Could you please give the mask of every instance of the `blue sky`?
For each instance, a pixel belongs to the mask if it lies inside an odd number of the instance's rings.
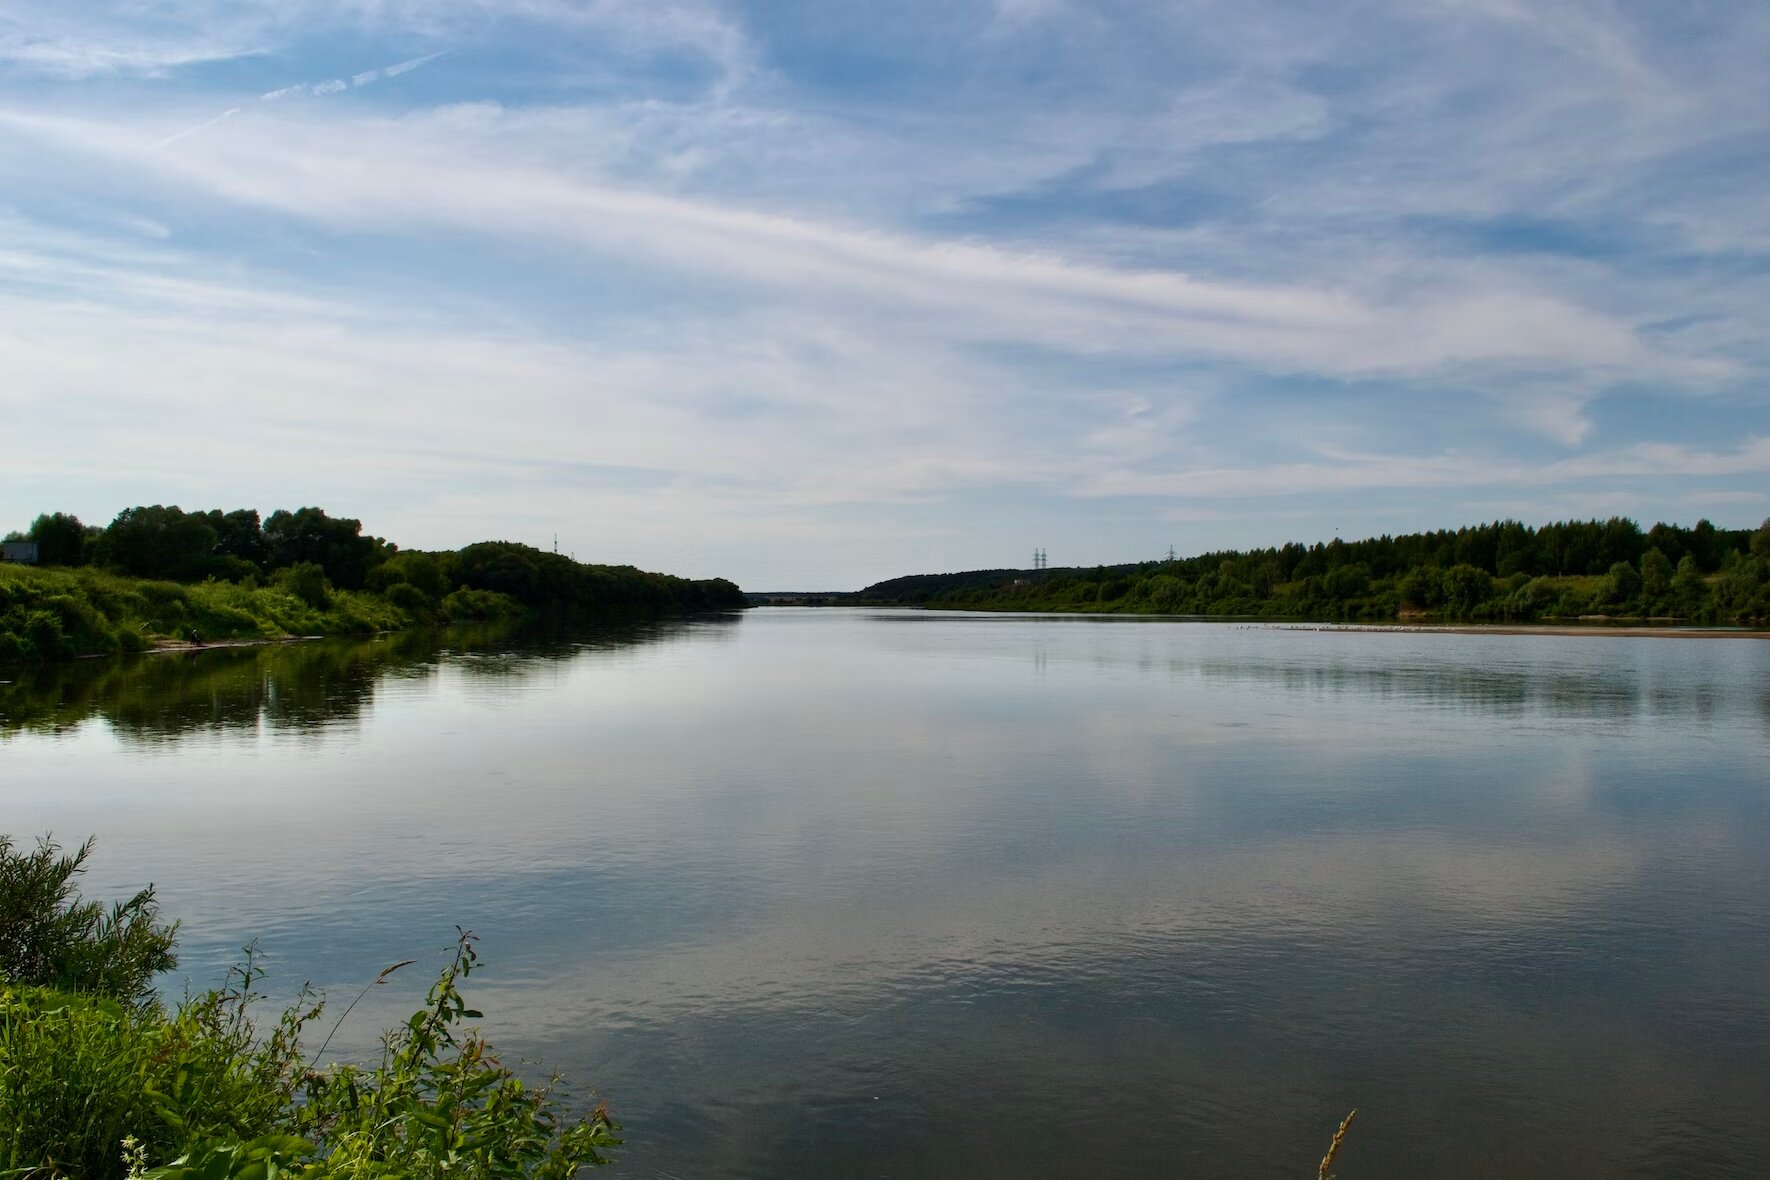
[[[683,574],[732,576],[750,588],[849,588],[898,573],[1026,564],[1035,545],[1063,565],[1473,523],[1597,515],[1755,526],[1770,510],[1770,9],[1751,3],[1481,0],[1082,2],[725,3],[660,0],[112,0],[0,3],[0,528],[58,508],[101,522],[125,505],[326,506],[408,546],[447,547],[498,536]]]

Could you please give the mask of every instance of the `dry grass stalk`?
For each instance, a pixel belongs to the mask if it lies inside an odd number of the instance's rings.
[[[1318,1180],[1334,1180],[1329,1171],[1357,1111],[1355,1107],[1340,1124],[1318,1168]]]

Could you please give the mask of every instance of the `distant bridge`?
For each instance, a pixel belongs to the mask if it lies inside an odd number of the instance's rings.
[[[751,605],[839,605],[855,597],[855,592],[837,591],[776,591],[772,592],[746,592],[745,597]]]

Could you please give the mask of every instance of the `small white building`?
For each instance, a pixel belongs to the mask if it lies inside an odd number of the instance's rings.
[[[32,542],[9,542],[0,542],[0,562],[27,564],[37,565],[39,558],[38,544]]]

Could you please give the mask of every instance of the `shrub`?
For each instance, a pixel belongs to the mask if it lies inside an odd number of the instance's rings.
[[[154,973],[171,967],[175,927],[159,925],[150,887],[110,911],[79,899],[72,885],[93,845],[90,840],[69,856],[46,837],[29,854],[0,839],[0,1175],[80,1176],[92,1180],[269,1180],[283,1170],[308,1179],[451,1175],[476,1180],[510,1177],[566,1180],[583,1168],[607,1163],[619,1129],[601,1106],[574,1121],[561,1114],[558,1084],[531,1087],[498,1061],[479,1032],[463,1026],[482,1015],[467,1006],[459,986],[479,962],[472,936],[464,931],[422,1009],[385,1039],[381,1063],[372,1070],[346,1065],[318,1071],[303,1065],[299,1035],[324,1007],[304,995],[263,1037],[249,1016],[257,973],[252,947],[224,985],[166,1012],[148,987]]]
[[[150,1002],[152,976],[177,964],[172,952],[177,925],[160,925],[152,885],[107,910],[98,902],[81,900],[74,884],[93,848],[91,839],[67,856],[49,837],[38,841],[34,852],[17,852],[9,836],[0,836],[0,976],[15,984],[49,986],[95,994],[138,1006]]]
[[[435,605],[431,597],[416,585],[411,583],[401,582],[390,585],[385,592],[385,597],[393,606],[415,618],[426,618],[432,613]]]
[[[440,608],[443,616],[451,620],[500,618],[514,615],[518,609],[517,603],[507,595],[499,592],[464,587],[449,594],[441,601]]]
[[[324,568],[317,563],[308,561],[298,563],[277,572],[273,581],[314,609],[323,611],[331,606],[332,596]]]
[[[23,639],[40,658],[64,658],[73,654],[73,646],[69,641],[57,616],[49,611],[35,610],[26,615],[23,628]]]
[[[252,1137],[220,1136],[196,1142],[174,1161],[145,1173],[144,1180],[257,1180],[284,1171],[307,1179],[454,1175],[469,1180],[533,1177],[537,1180],[567,1180],[583,1168],[607,1164],[619,1129],[602,1106],[571,1122],[557,1110],[557,1084],[531,1088],[495,1058],[482,1036],[461,1026],[482,1014],[468,1007],[458,985],[478,964],[473,937],[463,930],[454,957],[429,992],[426,1006],[385,1039],[381,1064],[368,1069],[347,1065],[324,1071],[296,1071],[292,1052],[260,1061],[299,1081],[300,1092],[277,1131]],[[302,1023],[318,1014],[318,1008],[283,1020],[283,1044],[291,1046]],[[404,963],[381,972],[378,983]]]

